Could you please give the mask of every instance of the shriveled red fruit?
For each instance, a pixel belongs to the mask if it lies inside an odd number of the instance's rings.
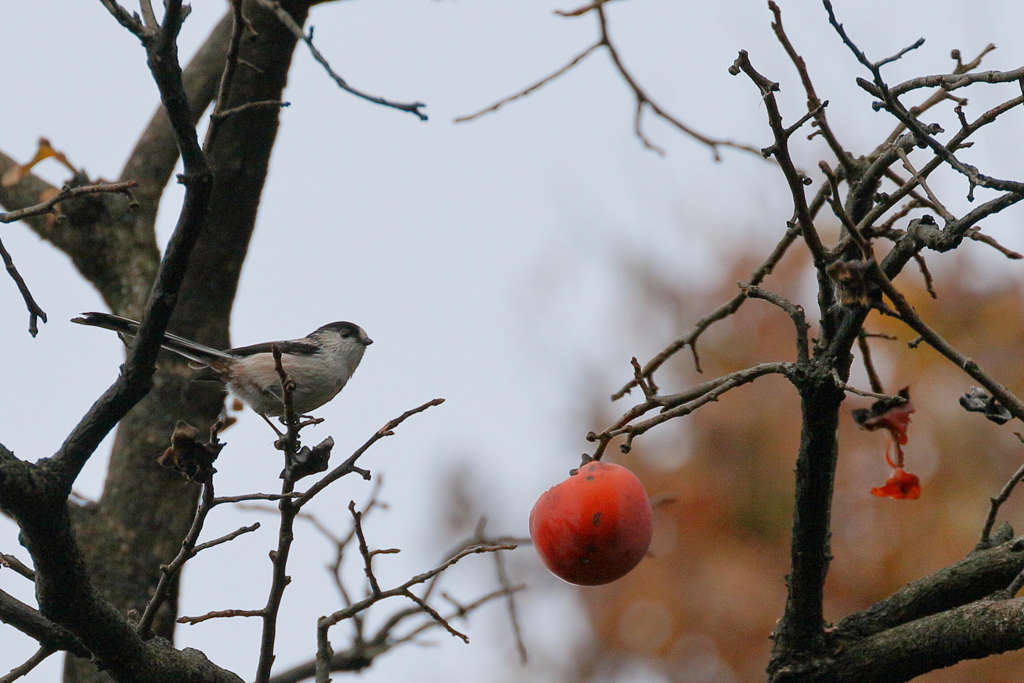
[[[545,566],[559,578],[576,585],[599,585],[609,583],[625,575],[636,566],[645,555],[650,544],[653,528],[652,509],[642,485],[635,475],[625,468],[617,465],[595,461],[582,466],[575,474],[542,494],[530,513],[530,532],[533,543]]]
[[[892,474],[882,487],[873,487],[870,492],[875,496],[899,499],[916,499],[920,497],[921,489],[919,477],[900,468],[895,468]]]

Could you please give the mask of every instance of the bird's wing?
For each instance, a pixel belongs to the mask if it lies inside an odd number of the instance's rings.
[[[262,353],[271,353],[273,345],[276,345],[282,354],[287,354],[301,356],[313,355],[318,352],[320,348],[316,343],[303,339],[298,340],[293,340],[273,342],[268,342],[247,346],[230,349],[229,353],[236,357],[243,357],[250,356]]]

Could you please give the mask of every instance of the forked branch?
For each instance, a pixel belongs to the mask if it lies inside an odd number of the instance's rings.
[[[496,111],[506,104],[527,96],[570,71],[589,55],[601,48],[606,49],[616,71],[632,91],[636,102],[634,121],[634,133],[644,147],[659,154],[664,154],[664,150],[650,142],[642,128],[643,113],[648,109],[656,116],[683,134],[710,149],[716,161],[721,160],[720,148],[730,148],[759,155],[760,151],[753,146],[708,136],[687,125],[651,98],[627,68],[610,36],[604,6],[610,0],[598,0],[573,10],[555,12],[558,16],[574,18],[593,12],[597,18],[599,37],[597,41],[573,57],[567,64],[530,85],[474,113],[454,118],[455,123],[467,122]]]

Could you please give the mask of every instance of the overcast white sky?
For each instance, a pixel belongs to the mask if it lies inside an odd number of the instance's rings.
[[[683,282],[713,272],[716,259],[739,240],[771,238],[788,218],[785,185],[767,163],[729,150],[717,165],[706,150],[648,116],[645,131],[668,155],[645,151],[632,134],[633,99],[601,52],[549,87],[475,122],[453,126],[452,118],[470,113],[558,68],[596,38],[594,20],[553,17],[552,10],[575,6],[547,0],[354,0],[317,6],[311,18],[319,48],[351,84],[384,97],[427,102],[428,124],[341,93],[302,48],[297,53],[260,218],[241,283],[231,331],[235,344],[301,336],[328,321],[344,319],[360,323],[376,341],[344,393],[320,413],[328,420],[306,438],[335,437],[338,454],[353,449],[391,417],[439,395],[448,402],[412,419],[365,457],[363,465],[386,477],[383,497],[392,507],[367,522],[371,544],[405,550],[377,561],[385,585],[432,566],[452,540],[441,527],[443,481],[460,464],[485,492],[476,503],[496,533],[525,534],[527,513],[541,491],[563,478],[587,446],[580,414],[593,399],[592,372],[601,368],[608,389],[629,376],[629,356],[650,357],[672,332],[629,331],[621,311],[630,289],[617,265],[624,256],[641,256]],[[0,150],[27,160],[41,135],[96,177],[114,178],[157,101],[140,46],[96,2],[0,2]],[[801,114],[803,94],[769,27],[770,15],[761,0],[634,0],[608,5],[613,35],[627,64],[654,100],[700,131],[762,146],[769,143],[763,108],[750,81],[726,73],[738,49],[747,49],[759,70],[780,83],[789,121]],[[69,317],[102,305],[64,258],[20,225],[2,226],[4,241],[51,320],[34,340],[25,331],[27,317],[13,284],[0,277],[0,341],[5,367],[0,403],[0,441],[29,461],[51,454],[87,407],[115,378],[122,351],[114,336],[68,324]],[[574,614],[575,592],[541,573],[529,547],[515,552],[514,570],[532,583],[525,600],[526,637],[538,664],[523,673],[514,662],[510,637],[496,607],[469,624],[469,647],[437,632],[435,648],[407,647],[382,659],[363,679],[415,675],[417,682],[544,679],[586,632]],[[892,79],[948,70],[953,47],[972,57],[990,41],[999,45],[986,67],[1005,70],[1024,64],[1024,4],[1018,2],[835,0],[845,26],[872,58],[887,57],[923,35],[926,45],[892,68]],[[209,538],[259,518],[264,530],[202,555],[185,571],[181,613],[261,606],[270,575],[266,554],[276,536],[270,515],[217,509],[208,525]],[[863,74],[834,34],[817,0],[780,0],[789,34],[808,62],[837,133],[852,145],[866,144],[890,123],[851,82]],[[338,606],[323,570],[330,551],[309,529],[300,531],[277,660],[283,668],[313,654],[315,618]],[[280,467],[264,425],[249,412],[229,433],[218,476],[220,493],[273,490]],[[216,662],[252,679],[259,624],[225,620],[179,629],[178,646],[200,646]],[[195,1],[180,42],[189,56],[224,9],[223,2]],[[347,480],[315,510],[338,530],[345,529],[348,500],[364,500],[368,486]],[[997,174],[1023,176],[1019,152],[1023,119],[1019,111],[1002,130],[1014,155],[978,158]],[[492,566],[478,558],[449,585],[465,600],[486,589]],[[7,628],[0,637],[0,673],[35,651],[30,640]],[[1024,250],[1018,212],[987,227],[1006,245]],[[77,486],[85,497],[100,493],[105,459],[98,453]],[[0,519],[0,550],[24,556],[12,523]],[[161,236],[167,238],[181,195],[174,187],[165,196]],[[0,588],[30,600],[27,582],[0,570]],[[57,680],[58,656],[27,677],[29,683]],[[800,153],[804,168],[814,168],[821,148],[815,142]],[[62,169],[43,165],[38,171],[59,185]]]

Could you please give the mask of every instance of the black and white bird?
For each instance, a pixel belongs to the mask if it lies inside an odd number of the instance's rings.
[[[340,392],[359,365],[366,347],[373,343],[362,328],[350,322],[331,322],[300,339],[263,343],[221,351],[172,334],[166,334],[161,346],[192,361],[191,367],[202,368],[196,379],[215,379],[225,382],[230,390],[256,411],[265,416],[280,416],[284,414],[283,391],[272,353],[272,346],[276,344],[282,356],[282,366],[289,379],[294,382],[293,405],[296,414],[307,414],[330,401]],[[112,330],[125,337],[133,337],[138,331],[139,323],[123,317],[97,312],[88,312],[71,320],[75,323]]]

